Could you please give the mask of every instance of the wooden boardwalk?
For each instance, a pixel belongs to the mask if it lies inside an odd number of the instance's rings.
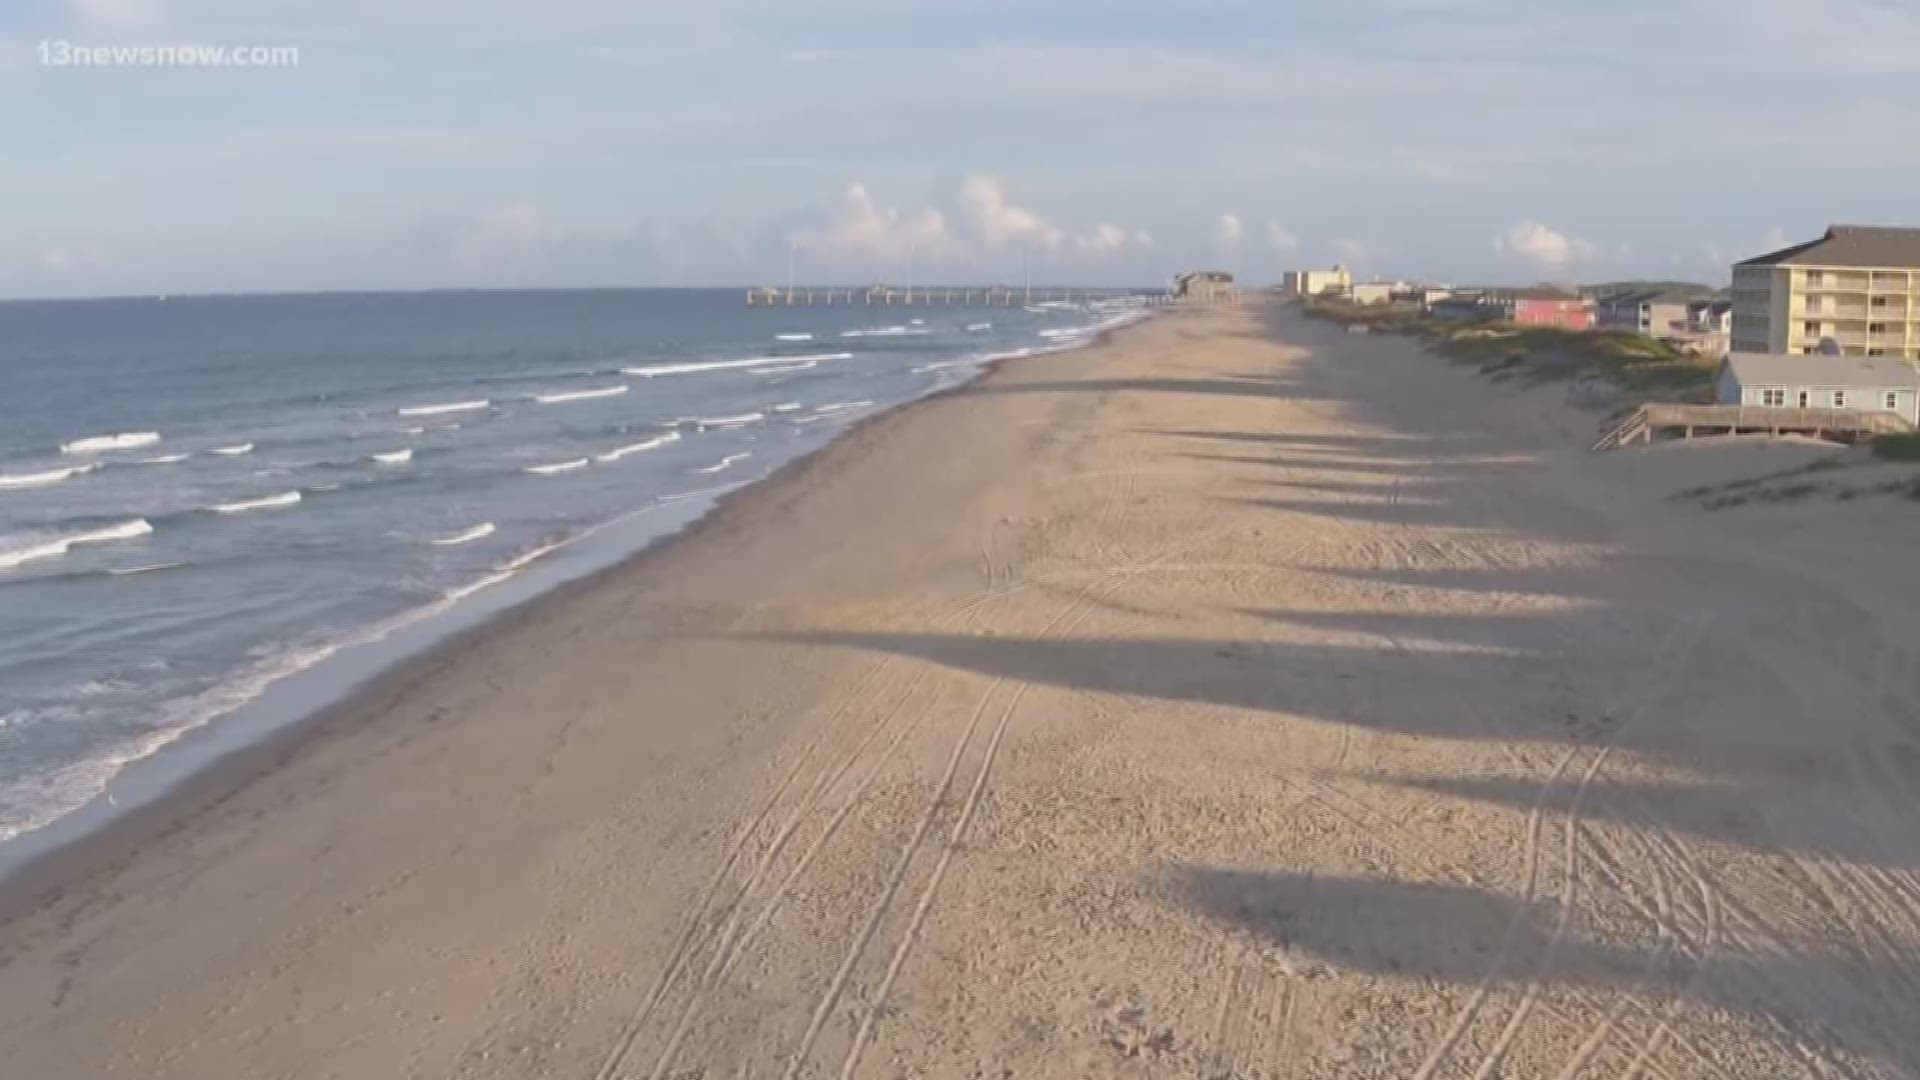
[[[1913,431],[1913,425],[1897,414],[1880,410],[1771,408],[1728,405],[1703,405],[1648,403],[1610,427],[1593,447],[1595,451],[1612,449],[1638,441],[1648,443],[1664,433],[1686,438],[1749,433],[1802,434],[1853,441],[1862,437]]]

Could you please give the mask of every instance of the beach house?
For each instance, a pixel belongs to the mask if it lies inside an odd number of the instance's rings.
[[[1920,358],[1920,229],[1835,225],[1820,238],[1739,262],[1732,268],[1732,346],[1737,351],[1808,354],[1837,351],[1845,355]]]
[[[1592,329],[1594,322],[1594,307],[1592,302],[1575,293],[1546,287],[1497,291],[1488,294],[1487,303],[1496,317],[1521,326],[1581,331]]]
[[[1234,275],[1229,272],[1216,270],[1202,270],[1181,273],[1174,278],[1172,294],[1175,299],[1189,300],[1210,303],[1235,301],[1239,297]]]
[[[1688,331],[1690,306],[1696,297],[1692,294],[1675,291],[1644,291],[1614,296],[1597,301],[1596,324],[1600,329],[1624,331],[1659,338]]]
[[[1893,358],[1733,352],[1723,362],[1716,381],[1716,396],[1718,404],[1781,409],[1838,409],[1893,412],[1912,425],[1920,425],[1920,372],[1911,364]]]

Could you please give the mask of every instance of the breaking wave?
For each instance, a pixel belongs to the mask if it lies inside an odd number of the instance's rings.
[[[468,401],[422,406],[403,407],[398,410],[398,415],[405,417],[432,416],[483,410],[491,406],[489,399],[477,399]]]
[[[455,546],[478,540],[493,534],[497,527],[490,521],[455,534],[429,539],[429,543],[436,546]]]
[[[739,461],[752,457],[751,451],[734,454],[729,455],[713,465],[690,470],[698,474],[713,474],[726,470]]]
[[[9,570],[32,561],[66,555],[73,547],[135,538],[153,533],[152,525],[144,519],[135,519],[119,525],[30,542],[11,547],[0,547],[0,570]]]
[[[680,440],[681,435],[676,431],[666,433],[651,439],[621,447],[594,456],[596,460],[603,463],[612,463],[632,454],[644,452]]]
[[[590,462],[590,458],[583,457],[551,464],[526,467],[523,471],[536,475],[552,475],[564,473],[587,467]]]
[[[86,454],[140,448],[158,443],[162,439],[158,432],[147,431],[89,437],[62,444],[61,452],[65,454]]]
[[[613,397],[627,394],[630,388],[624,385],[619,386],[535,395],[533,401],[543,404],[556,404]]]
[[[216,514],[232,514],[264,509],[280,508],[294,505],[302,502],[302,494],[297,490],[254,499],[216,505],[210,508]]]
[[[849,359],[854,354],[845,352],[787,356],[766,356],[738,359],[682,362],[621,368],[625,374],[640,377],[648,377],[747,368],[771,364],[794,364],[799,362]]]
[[[0,474],[0,490],[48,486],[94,470],[98,466],[86,465],[32,473],[14,474]]]

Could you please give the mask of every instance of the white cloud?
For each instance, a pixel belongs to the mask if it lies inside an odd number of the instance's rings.
[[[1369,252],[1367,246],[1356,240],[1343,238],[1333,241],[1333,248],[1346,260],[1350,263],[1361,261],[1367,258]]]
[[[1154,247],[1155,243],[1153,238],[1146,230],[1139,230],[1134,233],[1133,240],[1135,246],[1144,249],[1150,249]]]
[[[1593,252],[1592,245],[1533,221],[1521,221],[1494,240],[1495,252],[1512,255],[1548,268],[1565,267],[1577,258],[1585,258]]]
[[[893,262],[917,253],[937,253],[952,247],[952,238],[944,215],[931,207],[905,216],[895,207],[879,207],[863,183],[851,184],[820,226],[798,231],[793,238],[807,254],[835,259],[863,259]]]
[[[65,6],[75,19],[90,30],[106,32],[148,30],[165,23],[165,14],[159,0],[66,0]]]
[[[1292,233],[1277,221],[1268,221],[1267,226],[1267,231],[1269,242],[1276,251],[1287,251],[1299,247],[1299,241]]]
[[[1034,211],[1014,205],[1009,201],[1005,184],[999,178],[982,174],[966,177],[959,194],[961,205],[985,244],[991,248],[1001,248],[1013,243],[1034,244],[1050,249],[1058,247],[1066,237],[1063,230],[1047,221]]]
[[[1223,243],[1230,245],[1236,244],[1241,240],[1244,233],[1244,227],[1239,217],[1233,213],[1228,212],[1222,214],[1219,220],[1219,235]]]
[[[1078,238],[1075,243],[1084,252],[1097,255],[1112,254],[1125,248],[1129,241],[1128,232],[1122,227],[1110,224],[1101,224],[1089,235]]]
[[[428,269],[440,268],[465,277],[509,276],[540,265],[560,240],[559,233],[548,222],[539,208],[528,202],[514,202],[424,221],[413,232],[414,257]]]

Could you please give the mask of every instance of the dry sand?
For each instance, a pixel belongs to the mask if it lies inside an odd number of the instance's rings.
[[[1813,1077],[1909,1075],[1920,1066],[1920,783],[1914,503],[1897,498],[1707,511],[1674,489],[1801,465],[1826,449],[1753,443],[1589,456],[1594,421],[1553,397],[1498,388],[1394,338],[1348,336],[1283,311],[1169,316],[1098,350],[1022,361],[972,388],[883,418],[651,556],[523,611],[383,684],[271,761],[236,764],[129,853],[104,842],[39,875],[66,887],[0,927],[0,1073],[10,1078],[730,1077]]]

